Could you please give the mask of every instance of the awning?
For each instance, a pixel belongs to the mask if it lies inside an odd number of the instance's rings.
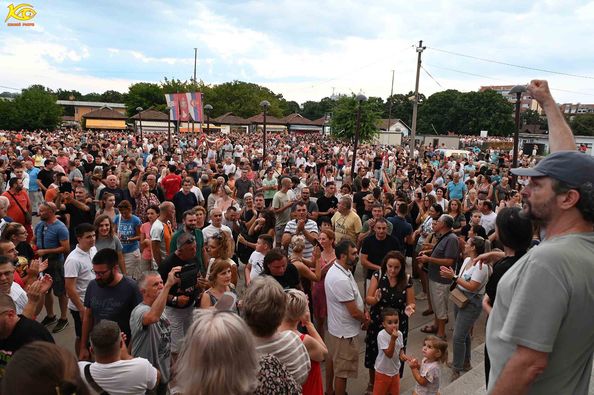
[[[86,119],[85,129],[126,129],[127,127],[125,120],[120,120],[98,119]]]

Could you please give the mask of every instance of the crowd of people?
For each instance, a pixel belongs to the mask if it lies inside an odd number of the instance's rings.
[[[171,148],[162,136],[145,134],[143,140],[118,132],[90,134],[73,130],[49,132],[3,132],[0,141],[1,190],[0,209],[0,394],[71,394],[346,394],[348,380],[359,377],[360,336],[364,333],[364,365],[369,374],[367,394],[400,394],[400,377],[409,373],[415,380],[414,394],[438,394],[446,371],[452,381],[471,369],[473,326],[482,313],[488,315],[484,365],[488,391],[493,394],[587,394],[594,350],[592,277],[594,159],[577,151],[571,134],[544,81],[533,81],[527,88],[548,114],[551,154],[538,162],[530,155],[521,155],[519,168],[512,169],[509,150],[473,153],[467,158],[442,156],[435,146],[417,147],[412,157],[408,146],[362,145],[354,159],[351,145],[319,135],[270,134],[264,159],[261,144],[248,135],[234,133],[175,137]],[[415,313],[434,318],[420,330],[427,334],[422,344],[409,344],[409,320]],[[53,336],[73,323],[72,352],[54,344]],[[454,318],[452,338],[448,339],[445,323]],[[428,309],[417,313],[417,301],[427,300]],[[350,174],[351,160],[355,160],[355,174]]]

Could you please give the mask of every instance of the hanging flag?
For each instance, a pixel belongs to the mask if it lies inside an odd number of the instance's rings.
[[[177,100],[176,99],[176,94],[165,94],[166,102],[167,102],[167,106],[170,107],[170,119],[176,122],[179,118],[179,104]]]
[[[189,102],[185,93],[177,93],[175,94],[176,98],[177,103],[178,101],[179,111],[179,117],[180,121],[189,121],[190,119],[189,106]]]
[[[203,122],[202,94],[199,92],[194,92],[192,93],[187,93],[188,98],[190,105],[190,112],[192,119],[196,122]]]

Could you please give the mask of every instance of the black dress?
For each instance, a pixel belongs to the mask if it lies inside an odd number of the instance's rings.
[[[379,270],[372,275],[378,282],[378,287],[381,291],[381,300],[370,309],[371,321],[367,331],[366,340],[365,367],[369,369],[373,369],[378,354],[377,341],[377,337],[379,333],[383,328],[381,315],[383,310],[388,307],[397,310],[399,317],[399,329],[403,335],[403,339],[404,347],[406,347],[408,334],[408,317],[405,313],[407,302],[406,296],[408,288],[412,287],[412,279],[409,277],[407,285],[403,290],[399,291],[396,286],[392,287],[390,285],[387,273],[383,273],[381,279],[379,279]],[[404,365],[405,364],[401,364],[401,369]]]

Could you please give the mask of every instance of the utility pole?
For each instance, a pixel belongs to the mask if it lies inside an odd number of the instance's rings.
[[[410,155],[413,160],[414,158],[414,154],[416,142],[416,131],[417,117],[419,93],[419,83],[421,64],[422,64],[421,57],[422,52],[427,48],[422,45],[423,41],[419,40],[419,46],[415,48],[418,55],[416,75],[415,92],[413,106],[412,131],[411,129]]]
[[[196,84],[196,76],[197,58],[197,48],[194,48],[194,65],[193,80],[195,86]],[[195,121],[196,120],[192,119],[192,137],[195,138],[195,129],[194,131],[195,125]]]
[[[393,103],[392,99],[394,87],[394,75],[395,71],[393,70],[392,69],[392,74],[391,91],[389,99],[389,115],[387,129],[386,131],[389,132],[391,121],[392,103]]]

